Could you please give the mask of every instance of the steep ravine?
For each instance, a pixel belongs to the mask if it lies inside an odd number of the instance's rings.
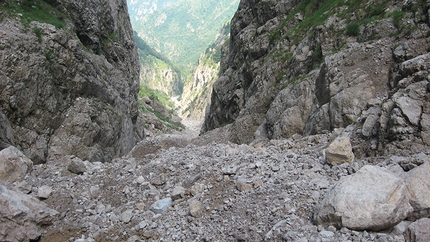
[[[81,242],[104,241],[356,241],[430,241],[430,161],[429,146],[430,94],[429,1],[383,2],[378,5],[355,1],[341,3],[363,3],[362,9],[357,6],[329,5],[338,2],[324,1],[315,7],[314,1],[262,1],[242,0],[233,22],[228,52],[223,53],[220,79],[214,84],[211,107],[205,120],[204,133],[197,137],[195,123],[184,133],[157,135],[141,140],[144,124],[137,111],[138,62],[123,1],[109,1],[105,4],[94,0],[83,3],[59,0],[49,2],[64,14],[64,26],[19,20],[19,15],[0,14],[0,60],[6,64],[0,67],[1,103],[0,198],[0,241],[66,241]],[[313,13],[327,17],[322,24],[296,34],[294,24],[310,27],[306,20]],[[355,12],[346,12],[359,23],[358,30],[343,19],[341,12],[352,8]],[[360,22],[366,15],[362,11],[371,13],[376,20],[368,23]],[[43,164],[34,150],[46,152],[47,162]],[[96,23],[97,16],[114,16]],[[328,38],[337,32],[342,34],[334,38]],[[374,11],[371,6],[383,6]]]

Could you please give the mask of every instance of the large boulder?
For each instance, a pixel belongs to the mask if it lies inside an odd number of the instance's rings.
[[[317,205],[313,220],[319,225],[332,225],[338,228],[345,227],[356,230],[369,230],[376,231],[392,227],[407,217],[408,213],[413,210],[409,203],[406,186],[403,180],[390,173],[387,169],[373,166],[366,165],[355,174],[341,179],[330,191],[321,203]]]
[[[414,210],[408,217],[413,220],[421,218],[430,216],[430,162],[428,161],[422,165],[412,170],[407,173],[406,181],[406,185],[408,189],[410,196],[410,203]]]
[[[21,181],[25,176],[31,169],[34,163],[28,158],[20,151],[16,147],[10,146],[9,147],[0,151],[0,180],[8,181],[12,183],[14,182]]]
[[[0,241],[27,241],[39,239],[42,233],[42,227],[44,226],[51,225],[58,214],[58,212],[49,208],[42,202],[17,190],[3,181],[0,181]]]

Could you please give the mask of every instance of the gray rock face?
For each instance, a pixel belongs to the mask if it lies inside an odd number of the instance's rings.
[[[344,227],[357,230],[371,230],[376,231],[388,228],[402,221],[413,210],[408,200],[407,188],[403,180],[395,176],[386,169],[373,166],[365,166],[355,174],[340,180],[331,190],[317,207],[314,215],[314,219],[317,224],[326,225],[332,225],[338,228]]]
[[[15,146],[36,163],[42,163],[49,159],[55,159],[58,154],[75,155],[85,160],[94,161],[108,161],[114,157],[126,154],[140,138],[137,134],[140,128],[136,126],[138,115],[137,97],[139,68],[137,53],[133,38],[125,0],[110,0],[102,3],[98,1],[52,1],[53,5],[62,13],[63,28],[58,28],[46,23],[32,22],[25,26],[15,19],[6,19],[0,23],[0,35],[3,39],[0,43],[0,90],[0,109],[3,117],[1,123],[2,130],[7,130],[6,135],[2,132],[1,141]]]
[[[45,204],[30,196],[18,191],[0,180],[0,241],[23,241],[36,240],[41,236],[42,232],[41,226],[51,225],[58,214],[58,212],[49,208]]]
[[[31,169],[34,163],[29,159],[20,151],[16,148],[12,146],[7,148],[0,151],[0,179],[11,183],[21,181],[25,176]]]
[[[231,36],[228,52],[221,64],[220,77],[214,85],[211,105],[205,119],[203,132],[231,124],[229,141],[240,143],[250,143],[257,139],[262,139],[264,134],[270,139],[289,138],[296,134],[305,135],[317,134],[354,125],[353,139],[362,139],[366,142],[352,142],[355,147],[365,156],[389,150],[383,148],[393,144],[392,148],[398,144],[402,147],[412,143],[416,144],[412,153],[422,151],[430,144],[429,106],[428,101],[429,61],[427,33],[430,29],[426,20],[406,17],[401,22],[414,28],[413,34],[404,32],[399,38],[393,38],[392,32],[399,27],[394,24],[391,18],[382,19],[362,26],[357,37],[346,36],[344,30],[349,20],[333,13],[321,25],[309,27],[308,31],[302,31],[301,24],[314,22],[308,18],[311,13],[300,11],[293,17],[289,14],[302,6],[296,1],[281,2],[277,1],[259,1],[247,0],[242,1],[231,25]],[[415,2],[405,3],[387,7],[391,11],[400,10],[408,12],[421,7]],[[346,10],[337,8],[337,13]]]

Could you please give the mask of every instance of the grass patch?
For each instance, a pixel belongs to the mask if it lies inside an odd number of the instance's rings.
[[[360,25],[358,23],[354,22],[349,24],[348,24],[345,29],[345,33],[349,36],[358,36],[360,32]]]
[[[361,0],[352,0],[348,1],[336,0],[305,0],[296,5],[292,11],[284,20],[277,29],[267,35],[272,42],[280,38],[283,34],[282,32],[287,23],[294,20],[295,15],[299,13],[304,16],[303,20],[298,22],[294,27],[288,29],[286,33],[293,40],[293,44],[298,44],[304,37],[307,32],[311,29],[324,24],[327,19],[331,16],[337,15],[338,17],[346,19],[351,25],[347,31],[351,36],[358,36],[359,25],[364,25],[384,17],[388,4],[388,0],[380,0],[373,4],[367,4],[367,1]],[[356,16],[354,22],[351,22],[351,16]]]
[[[43,33],[44,35],[43,29],[41,29],[37,27],[33,29],[33,31],[37,37],[40,44],[41,41],[42,43],[42,39]]]
[[[157,100],[167,107],[173,109],[175,108],[175,104],[173,102],[167,94],[161,91],[152,89],[146,85],[142,84],[140,86],[140,90],[138,94],[138,97],[141,98],[145,96],[147,96],[151,98],[151,99],[155,99]]]
[[[65,15],[51,5],[45,1],[41,0],[15,0],[17,1],[10,0],[6,0],[4,3],[0,4],[0,10],[5,12],[8,16],[19,16],[22,22],[26,25],[33,21],[50,24],[58,28],[64,28],[64,21]]]
[[[182,123],[178,123],[174,122],[170,119],[165,117],[156,111],[154,110],[150,110],[146,109],[143,105],[139,104],[140,107],[142,112],[154,114],[157,118],[164,122],[164,126],[165,125],[170,129],[178,130],[185,129],[185,127]]]
[[[401,22],[405,15],[405,13],[399,10],[396,10],[391,13],[390,12],[390,17],[394,18],[393,19],[393,23],[396,28],[399,29],[401,28]]]
[[[45,51],[44,54],[45,58],[50,62],[51,62],[54,56],[54,53],[51,51]]]

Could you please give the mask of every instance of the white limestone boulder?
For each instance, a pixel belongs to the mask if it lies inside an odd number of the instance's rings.
[[[368,165],[360,169],[357,173],[347,177],[342,178],[329,192],[321,203],[317,205],[314,215],[314,221],[319,225],[332,225],[338,228],[345,227],[355,230],[369,230],[376,231],[392,227],[407,217],[408,213],[412,211],[412,207],[409,203],[407,189],[403,180],[389,172],[387,169]]]

